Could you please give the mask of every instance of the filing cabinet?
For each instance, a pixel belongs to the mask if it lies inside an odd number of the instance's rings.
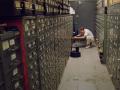
[[[101,0],[98,0],[97,5],[97,9],[96,24],[96,36],[97,44],[99,52],[99,55],[101,63],[105,64],[106,62],[106,58],[105,60],[106,54],[105,56],[106,47],[105,46],[107,41],[106,40],[107,23],[107,6],[104,5],[105,1]]]
[[[97,37],[99,41],[99,46],[102,50],[103,53],[103,45],[104,39],[104,35],[105,25],[104,27],[105,23],[105,15],[104,14],[102,15],[97,15],[97,28],[96,26],[97,30]],[[103,12],[104,12],[104,11],[103,10]]]
[[[5,61],[0,60],[0,71],[4,71],[0,73],[0,89],[7,90],[14,90],[12,87],[13,87],[17,88],[15,90],[20,90],[24,90],[22,86],[26,86],[30,90],[57,90],[65,67],[68,59],[71,45],[70,46],[72,33],[72,16],[66,15],[59,15],[57,16],[39,16],[35,17],[31,16],[24,17],[20,19],[20,26],[24,29],[19,31],[23,33],[23,34],[22,38],[17,37],[11,38],[3,43],[3,48],[7,50],[2,54],[3,56],[7,55],[9,57],[5,57],[6,61],[10,59],[12,59],[13,63],[7,62],[3,62]],[[22,46],[22,50],[24,46],[24,50],[25,48],[24,56],[21,56],[21,46],[19,39],[24,39],[24,45]],[[23,83],[25,78],[28,80],[28,85],[30,86],[23,85],[26,83]],[[12,86],[10,89],[6,89],[6,82],[7,82],[10,81],[7,85],[8,88],[11,84]],[[4,78],[4,74],[8,75],[6,81],[3,80],[2,77]],[[2,63],[10,64],[10,69],[9,66]],[[23,68],[22,66],[24,66],[21,64],[27,65],[27,66]],[[22,73],[25,68],[27,72]],[[17,32],[15,35],[19,35],[21,34]],[[8,37],[12,35],[11,34],[9,35],[4,35]],[[16,32],[18,30],[11,30],[12,31]],[[25,59],[24,62],[20,60]],[[10,78],[14,80],[12,80],[8,79]],[[10,29],[11,28],[6,28],[9,29],[10,31]],[[9,47],[8,43],[10,43]],[[26,74],[26,78],[25,75],[22,74]],[[0,45],[2,45],[1,42]],[[1,50],[0,53],[1,55]]]
[[[52,15],[54,10],[54,7],[53,6],[46,3],[45,4],[45,15]]]
[[[28,76],[30,80],[30,88],[33,90],[39,90],[40,87],[39,74],[37,63],[38,62],[33,61],[35,62],[33,62],[29,65],[28,66],[29,70],[28,71]]]
[[[23,20],[24,24],[23,22],[24,31],[25,29],[24,34],[25,45],[26,53],[26,61],[28,68],[28,76],[29,86],[30,90],[39,90],[40,88],[40,77],[39,75],[40,71],[39,73],[38,63],[38,59],[37,46],[38,42],[37,41],[37,35],[38,37],[37,33],[36,20],[36,18],[31,16],[32,17],[24,17]]]
[[[0,76],[0,84],[1,84],[0,86],[1,90],[23,90],[23,84],[24,86],[23,77],[23,66],[21,56],[21,50],[19,44],[20,46],[20,34],[17,28],[15,27],[9,27],[9,28],[6,26],[2,27],[1,26],[0,33],[0,49],[1,47],[0,52],[0,59],[1,57],[0,64],[0,71],[1,69]],[[13,31],[14,30],[16,31]]]
[[[40,77],[40,82],[41,90],[57,90],[59,84],[68,58],[69,58],[70,45],[71,41],[72,27],[72,23],[69,22],[72,22],[72,17],[68,15],[69,16],[66,15],[62,16],[43,16],[45,17],[39,16],[37,18],[37,37],[37,48],[39,65]],[[69,42],[69,46],[66,45],[68,45],[67,42]],[[65,38],[68,37],[67,39]],[[71,32],[68,32],[69,31]],[[66,48],[68,49],[65,49]]]
[[[36,0],[36,3],[39,4],[46,2],[43,0]]]
[[[120,77],[119,68],[120,70],[119,66],[120,68],[119,55],[120,57],[119,53],[120,55],[119,50],[119,27],[120,29],[119,24],[120,15],[119,17],[120,13],[119,10],[120,4],[116,4],[111,6],[108,8],[108,13],[106,21],[107,22],[106,35],[105,33],[106,37],[103,37],[106,39],[106,43],[104,45],[106,48],[104,52],[106,54],[105,57],[108,70],[112,77],[112,80],[115,86],[116,90],[120,90],[120,89],[119,87],[120,83],[119,75]],[[102,37],[101,35],[100,37]]]
[[[64,14],[68,14],[69,12],[69,5],[68,1],[60,0],[62,1],[56,0],[45,0],[45,11],[46,13],[44,14],[48,15],[52,14],[53,16],[54,14],[57,15],[55,14],[59,15]]]
[[[35,15],[35,7],[33,3],[34,2],[29,1],[25,1],[23,2],[24,4],[24,14],[26,15],[30,15],[28,16],[32,15]]]
[[[25,39],[28,38],[26,39],[31,39],[32,36],[32,39],[35,35],[36,37],[36,31],[37,33],[36,29],[36,25],[35,18],[34,16],[27,16],[23,18],[23,23],[25,31]]]
[[[35,15],[44,15],[45,11],[44,3],[40,2],[42,3],[38,2],[35,4],[34,3],[35,9]],[[39,5],[39,3],[40,3],[40,4]]]
[[[28,16],[32,15],[30,16],[41,15],[58,15],[69,14],[69,4],[68,0],[67,1],[65,0],[58,1],[56,0],[30,0],[32,1],[26,0],[10,0],[12,1],[5,0],[1,0],[0,3],[0,8],[1,14],[0,12],[0,17],[8,17],[21,16],[19,17],[24,16]]]

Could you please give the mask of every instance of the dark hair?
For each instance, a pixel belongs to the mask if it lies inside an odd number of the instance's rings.
[[[85,28],[84,27],[80,27],[80,30],[84,30]]]

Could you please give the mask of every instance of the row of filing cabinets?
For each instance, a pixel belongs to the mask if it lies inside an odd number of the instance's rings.
[[[115,4],[117,5],[110,6],[108,9],[107,21],[107,25],[106,34],[105,33],[106,37],[106,44],[104,44],[106,48],[105,51],[105,55],[106,53],[105,57],[108,70],[111,75],[112,80],[115,86],[116,90],[120,90],[120,56],[119,58],[120,54],[120,48],[119,43],[120,45],[120,40],[119,35],[120,37],[120,30],[119,32],[120,26],[119,28],[120,18],[120,14],[119,7],[120,9],[120,4]]]
[[[42,73],[40,73],[41,81],[41,89],[44,90],[57,90],[59,84],[65,67],[68,59],[69,58],[69,54],[71,43],[70,39],[72,32],[72,17],[70,16],[58,16],[54,17],[38,17],[38,22],[42,24],[41,25],[40,27],[44,29],[39,30],[38,37],[38,44],[39,42],[38,49],[38,57],[40,64],[40,71],[44,72]]]
[[[11,31],[15,33],[18,33],[19,39],[19,41],[16,41],[17,45],[15,45],[15,49],[17,49],[13,54],[12,58],[15,58],[15,57],[14,53],[16,53],[16,58],[18,57],[20,57],[16,60],[19,60],[18,65],[18,74],[20,71],[20,79],[17,81],[20,81],[19,86],[21,86],[21,89],[10,89],[14,86],[10,86],[11,88],[1,90],[57,90],[58,87],[60,83],[62,75],[64,71],[66,65],[69,58],[69,53],[71,49],[71,40],[73,24],[72,23],[72,16],[68,15],[60,15],[56,16],[39,16],[33,17],[35,16],[29,16],[21,18],[17,18],[13,20],[5,20],[4,23],[6,23],[7,27],[16,26],[17,30],[12,29]],[[0,69],[3,68],[5,68],[6,70],[3,69],[2,71],[6,71],[7,70],[7,66],[1,67],[2,66],[5,64],[1,61],[0,64]],[[4,76],[4,72],[2,73],[0,73],[0,77]],[[7,62],[3,57],[3,61]],[[1,51],[0,54],[3,54],[3,51]],[[13,80],[10,77],[9,81]],[[5,40],[5,46],[7,42]],[[18,52],[19,49],[18,48],[20,48],[20,54],[19,51]],[[1,84],[2,82],[1,78],[0,78]],[[9,34],[5,35],[8,36],[9,36]],[[17,32],[15,31],[19,31],[19,33]],[[15,67],[16,73],[17,71]],[[12,41],[11,41],[12,43],[14,42]],[[13,66],[13,65],[14,64],[10,65]]]
[[[96,23],[96,38],[99,54],[100,60],[102,64],[105,64],[106,62],[105,57],[104,59],[105,54],[106,53],[104,53],[106,48],[104,47],[106,43],[106,34],[107,24],[106,26],[107,18],[107,7],[104,5],[105,1],[103,0],[98,0],[97,6],[97,10]]]
[[[40,0],[10,0],[12,1],[6,0],[1,0],[0,3],[0,17],[6,17],[10,16],[8,17],[15,16],[22,16],[37,15],[47,15],[52,14],[52,15],[56,14],[54,15],[58,14],[56,15],[64,14],[68,14],[69,12],[69,5],[68,0],[62,0],[60,1],[62,2],[59,2],[55,0],[42,0],[44,1]],[[65,3],[64,1],[65,1],[67,2]]]

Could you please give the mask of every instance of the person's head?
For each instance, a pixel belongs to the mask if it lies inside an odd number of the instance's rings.
[[[85,28],[84,27],[80,27],[80,33],[84,34],[84,30]]]

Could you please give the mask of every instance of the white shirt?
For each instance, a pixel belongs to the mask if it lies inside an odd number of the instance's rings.
[[[84,36],[88,39],[94,39],[94,36],[92,32],[88,29],[84,29],[85,33]]]

